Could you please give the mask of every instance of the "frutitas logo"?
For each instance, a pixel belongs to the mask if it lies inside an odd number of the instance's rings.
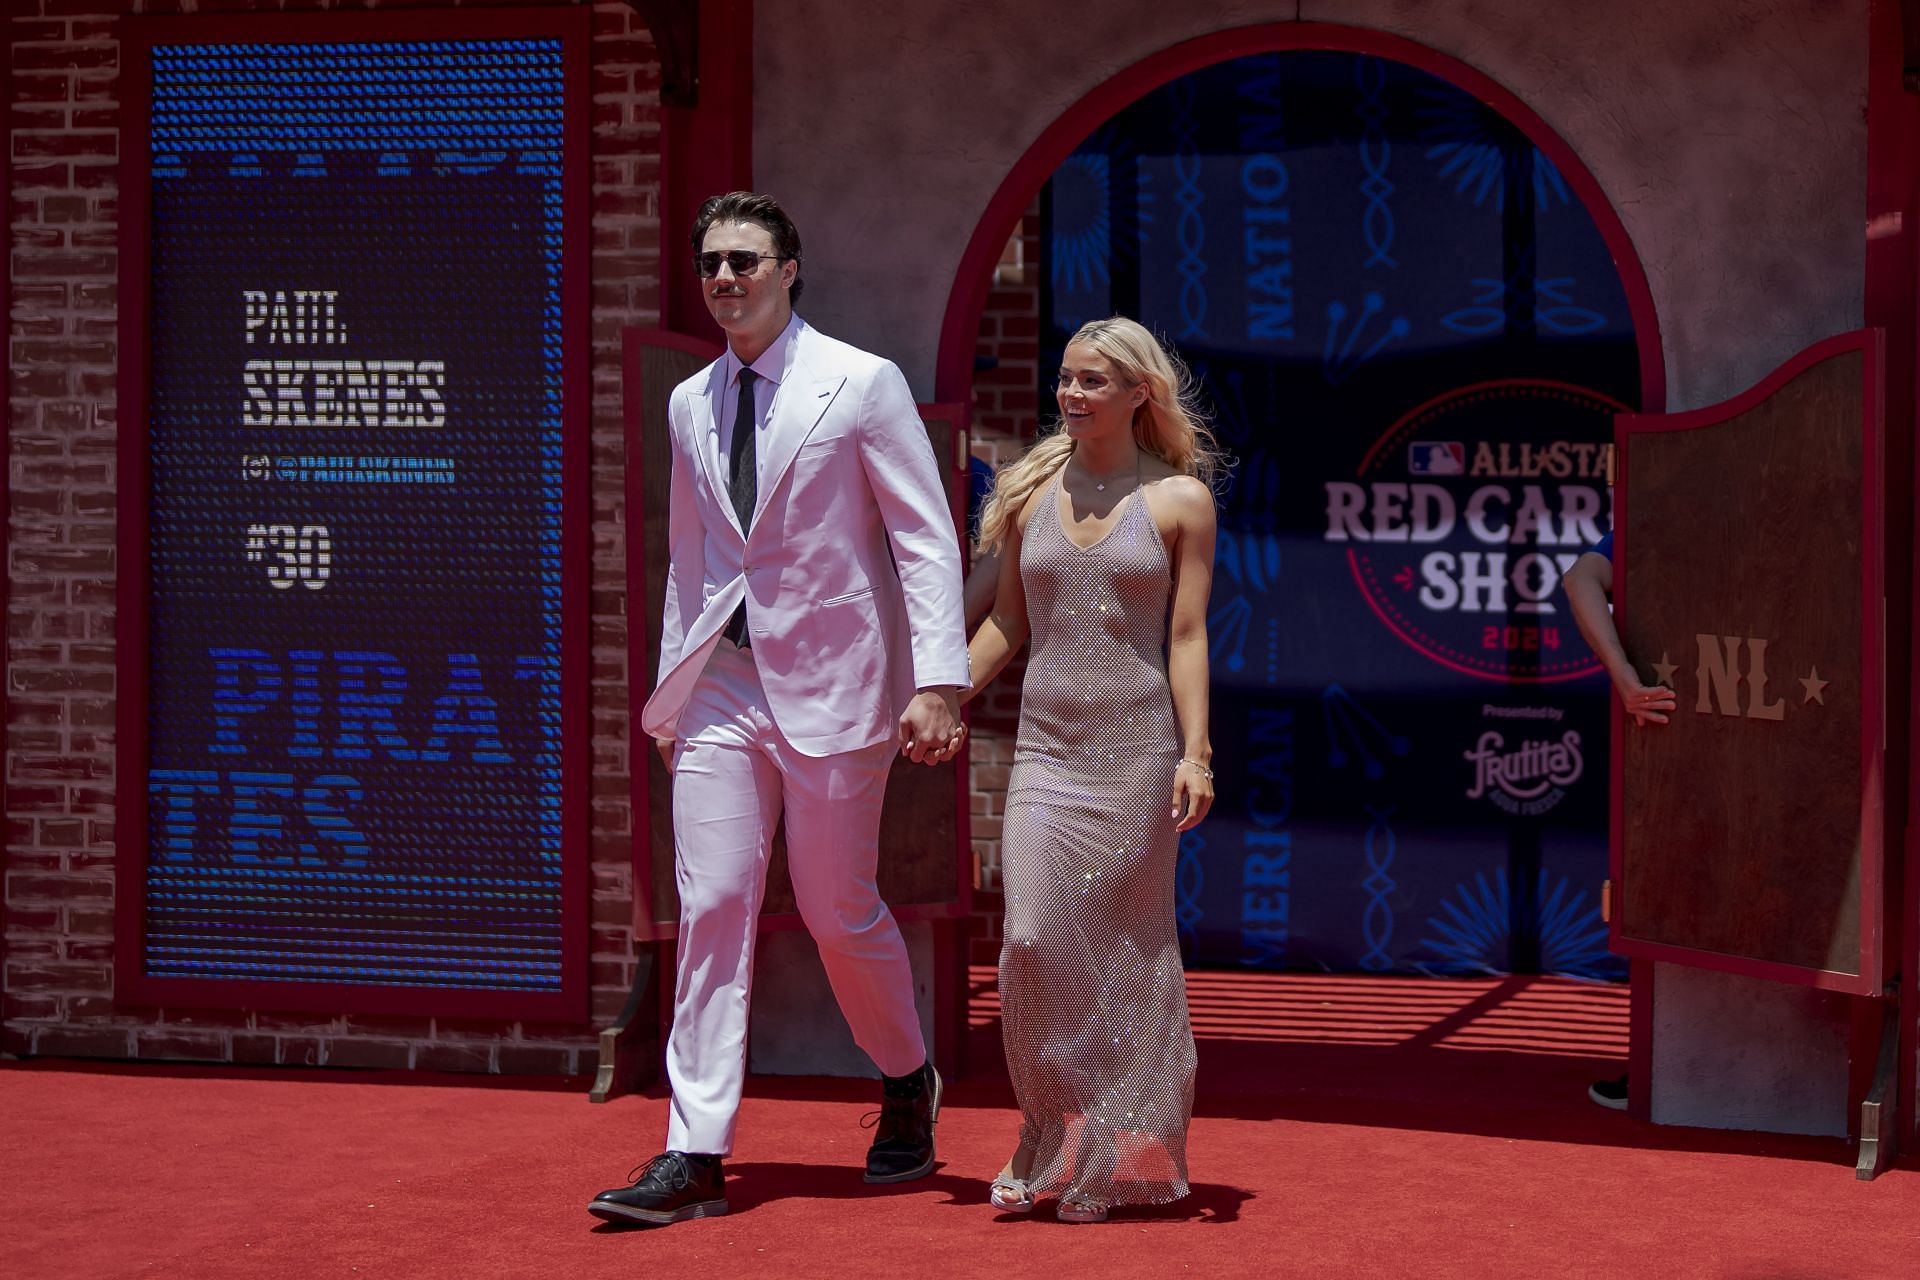
[[[1584,764],[1580,748],[1580,733],[1568,729],[1558,741],[1528,739],[1509,752],[1503,735],[1493,729],[1481,733],[1476,748],[1462,754],[1475,768],[1475,780],[1467,795],[1471,800],[1486,796],[1509,813],[1531,815],[1542,813],[1557,805],[1567,789],[1582,776]]]
[[[1345,544],[1354,579],[1378,618],[1406,644],[1455,671],[1502,682],[1533,683],[1579,678],[1599,668],[1567,618],[1558,585],[1563,574],[1610,526],[1608,487],[1613,414],[1628,407],[1588,388],[1544,380],[1516,379],[1466,386],[1429,401],[1390,426],[1360,461],[1354,481],[1327,481],[1325,541]]]

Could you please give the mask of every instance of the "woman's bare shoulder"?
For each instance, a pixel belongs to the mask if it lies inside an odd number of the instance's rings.
[[[1204,513],[1211,519],[1215,505],[1215,496],[1206,484],[1196,477],[1177,470],[1159,459],[1153,459],[1154,472],[1142,467],[1142,483],[1150,504],[1173,515],[1188,519]]]
[[[1050,477],[1036,486],[1034,490],[1025,496],[1014,518],[1015,531],[1023,535],[1034,514],[1039,510],[1043,501],[1052,494],[1054,478]]]

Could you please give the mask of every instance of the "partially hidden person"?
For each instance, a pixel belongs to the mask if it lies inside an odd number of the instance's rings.
[[[1591,548],[1581,554],[1561,580],[1578,628],[1601,663],[1635,728],[1667,723],[1678,702],[1674,690],[1662,684],[1648,685],[1642,682],[1620,639],[1611,611],[1614,571],[1611,529]],[[1587,1094],[1595,1104],[1622,1111],[1628,1106],[1629,1079],[1626,1075],[1593,1082]]]

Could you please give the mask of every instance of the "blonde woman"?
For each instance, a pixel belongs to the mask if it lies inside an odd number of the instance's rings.
[[[980,545],[1001,564],[992,611],[970,641],[973,694],[990,681],[1024,642],[1032,640],[1002,837],[1005,937],[1000,966],[1004,1045],[1023,1120],[1017,1150],[992,1186],[993,1205],[1020,1214],[1052,1195],[1060,1221],[1102,1222],[1113,1205],[1168,1202],[1188,1194],[1185,1146],[1195,1061],[1172,903],[1178,835],[1202,820],[1213,800],[1205,618],[1216,528],[1212,480],[1218,456],[1194,408],[1187,373],[1142,325],[1118,317],[1084,325],[1065,349],[1056,390],[1061,426],[1000,473],[981,520]]]

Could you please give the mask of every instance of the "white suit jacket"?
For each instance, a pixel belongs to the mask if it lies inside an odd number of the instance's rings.
[[[671,455],[667,580],[657,686],[642,711],[642,728],[656,738],[669,738],[726,623],[744,597],[750,642],[771,715],[783,736],[804,755],[821,756],[860,749],[895,736],[899,715],[917,688],[968,683],[959,542],[939,469],[905,378],[891,362],[828,337],[801,322],[790,335],[786,367],[757,442],[760,479],[750,529],[742,532],[727,489],[727,463],[719,448],[719,413],[726,393],[725,356],[674,389],[668,409]]]

